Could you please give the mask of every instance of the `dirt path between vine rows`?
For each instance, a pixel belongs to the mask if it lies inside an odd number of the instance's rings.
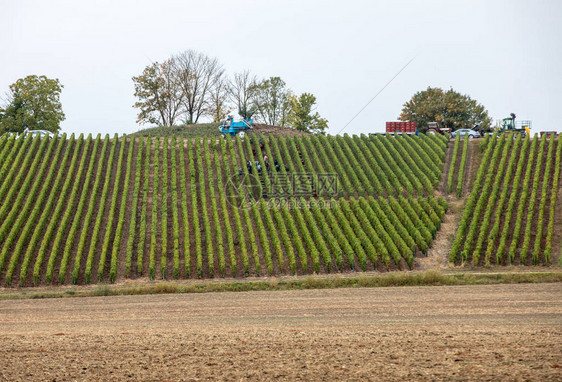
[[[31,300],[5,300],[0,303],[0,380],[258,380],[443,380],[560,380],[562,373],[562,284],[557,284],[377,288],[134,296]]]

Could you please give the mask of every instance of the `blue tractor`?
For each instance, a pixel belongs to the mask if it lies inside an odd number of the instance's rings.
[[[234,137],[238,132],[242,136],[244,135],[243,131],[246,130],[251,129],[253,125],[253,119],[244,119],[238,122],[234,122],[233,117],[229,115],[226,120],[222,121],[222,123],[219,128],[220,132],[225,135],[228,134]]]

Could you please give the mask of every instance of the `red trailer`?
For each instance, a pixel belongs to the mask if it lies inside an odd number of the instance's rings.
[[[543,136],[545,133],[547,136],[547,138],[552,138],[557,136],[557,132],[555,131],[541,131],[540,134],[540,136]]]
[[[399,134],[415,134],[417,125],[416,122],[386,122],[386,133]]]

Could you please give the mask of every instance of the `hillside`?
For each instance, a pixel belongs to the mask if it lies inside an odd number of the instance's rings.
[[[170,127],[153,127],[140,130],[131,136],[144,137],[171,137],[173,136],[186,138],[205,137],[217,137],[220,135],[219,130],[219,123],[205,123],[201,124],[194,124]],[[264,124],[254,124],[253,128],[248,131],[250,134],[279,135],[293,136],[298,135],[308,135],[308,134],[294,129]]]
[[[448,141],[442,136],[383,137],[253,135],[244,139],[194,139],[177,137],[65,137],[59,140],[0,138],[0,284],[30,286],[53,283],[91,283],[142,277],[174,279],[180,278],[237,277],[265,275],[413,269],[434,258],[457,264],[556,264],[560,247],[560,164],[561,147],[556,140],[489,139],[478,142]],[[441,227],[456,234],[441,235]],[[502,242],[509,244],[509,251],[502,252]],[[265,154],[269,157],[270,169],[266,171]]]

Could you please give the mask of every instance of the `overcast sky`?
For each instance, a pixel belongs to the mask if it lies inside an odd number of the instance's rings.
[[[70,133],[130,133],[138,130],[132,76],[137,75],[152,61],[162,61],[174,54],[191,48],[220,59],[229,74],[248,68],[259,77],[280,76],[295,93],[310,92],[318,97],[318,112],[329,121],[329,134],[338,133],[367,102],[411,59],[416,58],[343,132],[354,134],[383,131],[385,121],[396,120],[404,103],[416,92],[429,86],[455,90],[471,96],[486,107],[494,120],[516,112],[518,119],[532,119],[534,132],[562,129],[559,117],[562,99],[562,1],[425,0],[421,1],[314,1],[298,0],[268,1],[165,1],[46,1],[0,0],[0,94],[19,78],[34,74],[60,79],[64,87],[61,99],[66,118],[61,130]]]

